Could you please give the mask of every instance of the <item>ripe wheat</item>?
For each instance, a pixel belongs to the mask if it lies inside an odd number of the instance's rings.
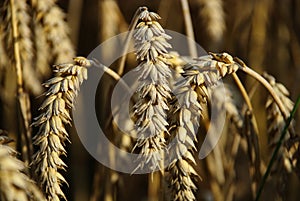
[[[73,59],[75,64],[69,63],[57,65],[55,67],[56,76],[47,81],[44,85],[49,88],[45,94],[47,97],[41,106],[42,114],[35,119],[34,125],[39,127],[39,130],[37,134],[33,139],[35,144],[40,147],[36,153],[35,152],[33,163],[38,180],[49,201],[60,200],[60,198],[66,199],[64,194],[61,189],[62,183],[67,183],[63,176],[59,172],[59,170],[64,170],[66,166],[60,157],[67,154],[64,147],[66,141],[68,141],[68,134],[66,130],[65,125],[71,124],[71,120],[70,111],[73,107],[74,99],[79,91],[80,85],[87,77],[87,69],[90,65],[90,61],[82,57],[77,57]]]
[[[7,145],[12,141],[10,138],[8,138],[4,131],[0,130],[0,199],[4,201],[42,201],[46,200],[43,195],[43,194],[33,181],[23,172],[26,168],[25,163],[17,159],[17,152]]]

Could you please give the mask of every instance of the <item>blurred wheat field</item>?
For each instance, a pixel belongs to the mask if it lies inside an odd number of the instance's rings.
[[[224,201],[255,200],[272,155],[289,116],[300,93],[300,1],[294,0],[188,0],[68,0],[0,0],[0,189],[0,200],[39,200],[110,201],[121,200],[140,201],[183,200]],[[99,124],[111,142],[125,151],[142,154],[150,158],[138,167],[152,163],[160,170],[152,174],[125,174],[106,167],[95,160],[82,145],[72,121],[72,112],[81,84],[88,79],[87,72],[94,61],[86,59],[92,50],[108,39],[131,29],[150,30],[151,34],[142,31],[132,35],[136,50],[135,54],[127,54],[122,63],[121,59],[107,67],[97,87],[96,110]],[[300,170],[299,123],[300,113],[298,109],[283,141],[262,192],[260,200],[299,200]],[[147,130],[147,122],[152,122],[151,108],[158,113],[155,125],[157,137],[150,140],[140,137],[141,132],[135,133],[137,140],[125,134],[112,122],[110,106],[112,91],[117,81],[127,72],[135,68],[139,71],[141,88],[135,92],[130,106],[133,112],[131,119],[138,128]],[[226,123],[217,146],[205,159],[199,160],[198,154],[210,124],[210,90],[207,81],[214,85],[215,79],[221,79],[225,82],[226,102],[222,102],[222,93],[217,91],[214,98],[219,104],[217,108],[227,114]],[[171,40],[163,30],[171,30],[191,37],[208,52],[217,52],[195,59],[196,55],[190,45],[190,55],[175,54],[167,43]],[[185,150],[181,158],[167,166],[158,158],[169,156],[161,150],[173,139]],[[179,92],[181,99],[188,100],[179,110],[172,90]],[[152,51],[145,51],[148,39],[157,44]],[[175,71],[184,78],[185,82],[174,79],[170,69]],[[111,58],[115,50],[111,48],[105,51],[103,57]],[[157,73],[159,80],[146,72],[162,69]],[[173,78],[177,84],[175,88],[168,89],[169,83]],[[159,157],[153,153],[153,149],[159,149]],[[216,69],[206,72],[204,66]],[[151,78],[154,84],[144,84]],[[186,133],[184,141],[178,136]],[[132,27],[135,18],[138,23]],[[140,10],[138,16],[133,15]]]

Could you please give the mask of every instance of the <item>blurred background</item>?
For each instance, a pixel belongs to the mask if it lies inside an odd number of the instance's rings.
[[[260,73],[267,72],[275,77],[277,81],[283,83],[290,92],[291,99],[295,101],[300,92],[300,0],[188,0],[193,26],[195,39],[206,51],[217,52],[227,52],[242,59],[246,64]],[[90,52],[102,42],[109,38],[126,31],[137,8],[141,6],[147,6],[150,10],[158,13],[162,18],[159,22],[166,29],[186,34],[182,9],[181,0],[58,0],[57,4],[67,13],[67,21],[70,28],[70,37],[77,56],[88,56]],[[68,128],[74,133],[70,135],[72,143],[67,145],[68,157],[63,159],[67,161],[68,171],[64,174],[68,181],[70,186],[64,189],[69,200],[79,201],[92,200],[103,200],[108,201],[112,200],[131,201],[151,200],[149,193],[151,189],[147,175],[128,175],[115,172],[104,167],[92,158],[82,145],[73,128]],[[261,86],[257,86],[254,80],[246,78],[243,73],[238,73],[249,92],[254,86],[256,90],[252,98],[255,114],[258,122],[265,122],[266,116],[264,108],[267,93]],[[250,182],[246,176],[248,169],[242,169],[248,165],[235,167],[240,169],[235,181],[237,186],[233,200],[250,200],[251,195]],[[5,105],[2,97],[1,102],[1,117],[0,127],[12,133],[18,133],[15,123],[14,107],[10,105]],[[100,121],[105,119],[107,115],[107,100],[101,95],[101,91],[111,89],[114,82],[108,77],[104,77],[99,84],[99,97],[101,103],[98,113]],[[199,183],[199,200],[219,200],[213,198],[211,187],[204,164],[200,173],[204,180]],[[296,200],[300,197],[299,182],[294,175],[289,175],[286,182],[286,200]],[[268,148],[266,135],[259,136],[261,149],[261,157],[268,161],[271,153]],[[280,191],[282,187],[272,183],[268,183],[263,195],[266,200],[272,193]],[[38,114],[37,109],[42,99],[32,96],[32,112],[34,117]],[[128,57],[125,71],[132,69],[136,64],[133,57]],[[265,123],[259,123],[259,133],[266,133],[266,127]],[[248,160],[243,159],[245,155],[241,154],[237,162],[247,164]],[[44,77],[44,81],[51,77],[51,72]],[[300,113],[298,110],[296,120],[299,122]],[[296,122],[296,131],[300,131],[299,124]],[[106,84],[108,79],[112,84]]]

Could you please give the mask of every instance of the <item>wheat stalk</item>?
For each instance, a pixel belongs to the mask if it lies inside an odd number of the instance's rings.
[[[2,8],[5,14],[3,19],[1,21],[6,30],[4,38],[5,40],[5,52],[3,58],[7,58],[5,65],[6,69],[10,64],[15,67],[16,81],[16,90],[20,117],[19,118],[21,136],[22,152],[22,156],[27,164],[29,164],[32,152],[31,133],[30,125],[31,119],[30,102],[28,92],[24,89],[24,85],[35,94],[40,93],[42,88],[38,79],[32,69],[32,59],[33,61],[32,49],[30,23],[30,17],[26,1],[17,1],[11,0],[9,1],[5,1]]]
[[[90,65],[90,61],[82,57],[77,57],[73,59],[75,64],[69,63],[57,65],[55,67],[56,76],[45,83],[45,86],[49,88],[47,92],[45,93],[47,97],[40,108],[43,112],[39,117],[35,118],[34,125],[40,128],[37,134],[34,138],[34,142],[39,148],[34,157],[33,162],[39,183],[47,196],[47,200],[60,200],[60,197],[67,199],[66,198],[60,187],[62,184],[67,182],[59,172],[59,170],[64,170],[66,166],[60,157],[67,154],[64,147],[66,141],[68,141],[68,134],[64,126],[71,123],[71,119],[70,112],[73,107],[74,100],[79,90],[80,85],[87,77],[87,69]]]
[[[2,71],[7,64],[8,62],[8,57],[6,52],[5,51],[5,41],[4,43],[5,35],[5,29],[4,31],[5,27],[4,28],[3,23],[1,23],[0,26],[0,53],[1,57],[0,64],[0,70]],[[2,22],[1,19],[0,22]]]
[[[25,0],[15,1],[8,1],[8,0],[4,2],[3,8],[6,13],[6,18],[3,23],[5,24],[6,28],[6,34],[7,52],[10,57],[14,55],[13,51],[18,51],[20,55],[20,63],[22,70],[21,70],[24,77],[24,85],[31,91],[36,95],[42,92],[41,82],[33,68],[33,45],[31,39],[32,39],[32,35],[30,27],[31,19],[29,13],[29,9],[27,4]],[[16,49],[14,44],[18,43],[18,48]]]
[[[192,21],[189,7],[188,2],[188,0],[181,0],[182,11],[184,19],[186,32],[187,36],[189,39],[187,42],[188,44],[190,56],[194,58],[197,57],[197,50],[195,44],[194,45],[195,37],[194,35]]]
[[[23,173],[26,168],[25,163],[17,159],[17,152],[15,151],[7,145],[12,140],[7,137],[4,131],[0,130],[0,196],[1,200],[6,201],[39,201],[46,200],[40,190],[32,180],[28,176]]]

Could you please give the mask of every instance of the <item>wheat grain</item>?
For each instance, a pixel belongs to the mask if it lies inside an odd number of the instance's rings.
[[[46,200],[40,190],[27,175],[25,175],[23,171],[25,170],[25,164],[21,161],[16,158],[17,154],[14,150],[7,145],[12,140],[7,137],[4,131],[0,130],[0,196],[1,200],[8,201],[41,201]]]
[[[35,153],[33,162],[39,183],[47,196],[47,200],[60,200],[60,197],[67,199],[66,198],[60,187],[62,184],[67,182],[59,172],[59,170],[65,170],[66,165],[59,156],[67,154],[64,147],[66,141],[68,141],[68,134],[64,125],[71,123],[70,111],[73,107],[74,100],[79,90],[80,85],[87,77],[87,69],[90,65],[90,61],[82,57],[76,57],[74,60],[74,64],[69,63],[57,65],[55,67],[56,76],[52,78],[45,83],[45,86],[49,88],[47,92],[45,93],[47,97],[40,108],[43,112],[39,117],[35,118],[34,125],[40,128],[37,134],[34,138],[34,143],[39,146],[39,150]]]

